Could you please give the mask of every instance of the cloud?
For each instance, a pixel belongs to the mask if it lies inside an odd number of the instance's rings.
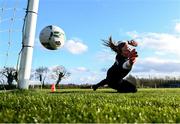
[[[180,33],[180,23],[176,23],[175,27],[175,31],[179,33]]]
[[[87,51],[88,50],[88,46],[84,44],[81,42],[73,40],[68,40],[65,45],[65,47],[70,53],[75,54],[81,54]]]
[[[105,73],[103,73],[99,71],[95,72],[93,71],[89,71],[87,75],[83,75],[79,78],[81,82],[82,83],[95,84],[97,84],[98,83],[106,77]]]
[[[98,83],[99,81],[103,79],[103,77],[106,77],[103,75],[105,74],[99,71],[98,72],[92,71],[89,69],[85,67],[75,67],[77,68],[72,68],[70,69],[71,75],[68,79],[69,80],[64,80],[63,83],[64,83],[68,84],[66,83],[82,84],[88,84],[86,83],[91,84]]]
[[[105,62],[110,61],[114,61],[115,55],[115,53],[114,52],[109,49],[111,48],[106,48],[108,47],[104,48],[100,51],[97,53],[95,57],[96,57],[97,61]]]
[[[133,70],[135,70],[132,72],[151,72],[166,73],[176,73],[180,72],[180,61],[176,60],[167,59],[163,59],[154,57],[146,57],[148,58],[139,59],[135,65]]]
[[[180,36],[175,34],[159,33],[155,33],[149,32],[145,33],[131,32],[126,33],[131,36],[131,37],[135,39],[139,42],[139,46],[143,49],[145,50],[146,49],[150,49],[154,50],[154,52],[158,53],[163,52],[161,53],[165,53],[169,56],[171,54],[172,54],[176,55],[180,57],[180,48],[179,50],[180,44]],[[137,37],[134,37],[135,36]]]
[[[156,73],[180,73],[180,48],[179,50],[180,44],[180,37],[178,34],[174,33],[175,34],[164,33],[148,32],[144,32],[140,33],[136,31],[131,31],[133,32],[127,32],[128,35],[137,41],[138,41],[139,44],[138,51],[139,56],[136,64],[134,65],[133,72],[139,73],[141,72],[145,73],[147,72],[152,74],[152,75]],[[180,28],[179,24],[178,22],[174,28],[176,29],[177,33],[178,32]]]
[[[77,67],[70,70],[72,73],[81,73],[90,72],[88,71],[90,70],[85,67]]]
[[[91,84],[95,82],[96,82],[97,78],[96,80],[96,76],[84,76],[86,77],[81,77],[80,80],[83,84],[87,84],[85,83]]]
[[[55,69],[63,69],[61,70],[66,69],[63,65],[54,65],[50,67],[47,68],[51,71],[53,71]]]

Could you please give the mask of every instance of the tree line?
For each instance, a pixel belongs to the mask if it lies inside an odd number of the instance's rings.
[[[138,88],[175,88],[180,87],[180,77],[172,77],[168,76],[162,77],[152,77],[150,76],[145,78],[143,77],[139,78],[141,77],[135,76],[129,75],[126,79],[131,81],[129,82],[134,82]]]
[[[80,85],[74,84],[60,84],[61,80],[67,78],[72,74],[66,70],[68,69],[61,65],[50,69],[46,67],[39,67],[33,70],[31,76],[31,80],[34,79],[41,83],[34,86],[30,85],[30,88],[36,88],[34,87],[40,88],[38,87],[45,88],[50,88],[50,85],[52,84],[47,83],[49,78],[53,80],[54,81],[57,88],[91,88],[91,84],[84,84]],[[129,75],[125,78],[128,80],[138,87],[139,88],[164,88],[168,87],[171,88],[180,87],[180,77],[173,77],[167,76],[162,78],[158,77],[153,77],[149,76],[148,78],[141,78],[137,76]],[[0,69],[0,89],[11,89],[16,88],[16,85],[18,81],[18,74],[16,69],[12,67],[5,67],[2,69]]]
[[[49,77],[54,81],[56,86],[58,86],[62,79],[68,78],[71,74],[71,73],[67,71],[67,70],[64,66],[60,65],[61,66],[57,66],[51,69],[50,69],[46,67],[39,67],[34,70],[32,70],[32,73],[30,78],[31,80],[34,79],[41,83],[40,84],[41,88],[44,88],[47,82],[46,80],[48,76]],[[18,73],[16,69],[12,67],[4,67],[4,68],[0,70],[0,84],[1,88],[0,89],[11,89],[16,88],[15,82],[17,85],[18,81]]]

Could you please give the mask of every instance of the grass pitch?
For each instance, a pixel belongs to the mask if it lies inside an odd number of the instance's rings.
[[[50,90],[42,90],[16,91],[0,92],[0,123],[4,122],[25,123],[29,122],[34,123],[46,123],[50,122],[63,123],[136,123],[134,122],[141,123],[159,123],[157,122],[165,123],[163,122],[169,123],[171,122],[176,123],[180,123],[180,91],[179,87],[174,89],[141,89],[136,93],[118,93],[114,90],[110,89],[100,89],[94,92],[92,89],[88,89],[84,90],[80,89],[58,89],[55,93],[51,93]]]

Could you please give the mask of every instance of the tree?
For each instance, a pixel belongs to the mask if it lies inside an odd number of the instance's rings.
[[[40,67],[36,69],[35,72],[35,78],[39,80],[41,83],[41,84],[43,88],[45,84],[45,80],[47,76],[47,74],[49,70],[47,67]]]
[[[57,80],[56,81],[56,86],[58,86],[62,79],[65,78],[69,77],[71,74],[71,73],[66,70],[64,66],[57,66],[52,70],[54,74],[54,76],[55,76]]]
[[[13,81],[16,80],[17,83],[18,77],[17,79],[17,74],[18,74],[15,68],[11,67],[4,67],[4,69],[2,69],[0,73],[7,78],[7,82],[9,86],[12,86],[13,85]]]

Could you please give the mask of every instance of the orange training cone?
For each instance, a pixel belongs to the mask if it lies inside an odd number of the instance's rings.
[[[55,92],[56,90],[55,84],[52,84],[51,87],[51,92]]]

